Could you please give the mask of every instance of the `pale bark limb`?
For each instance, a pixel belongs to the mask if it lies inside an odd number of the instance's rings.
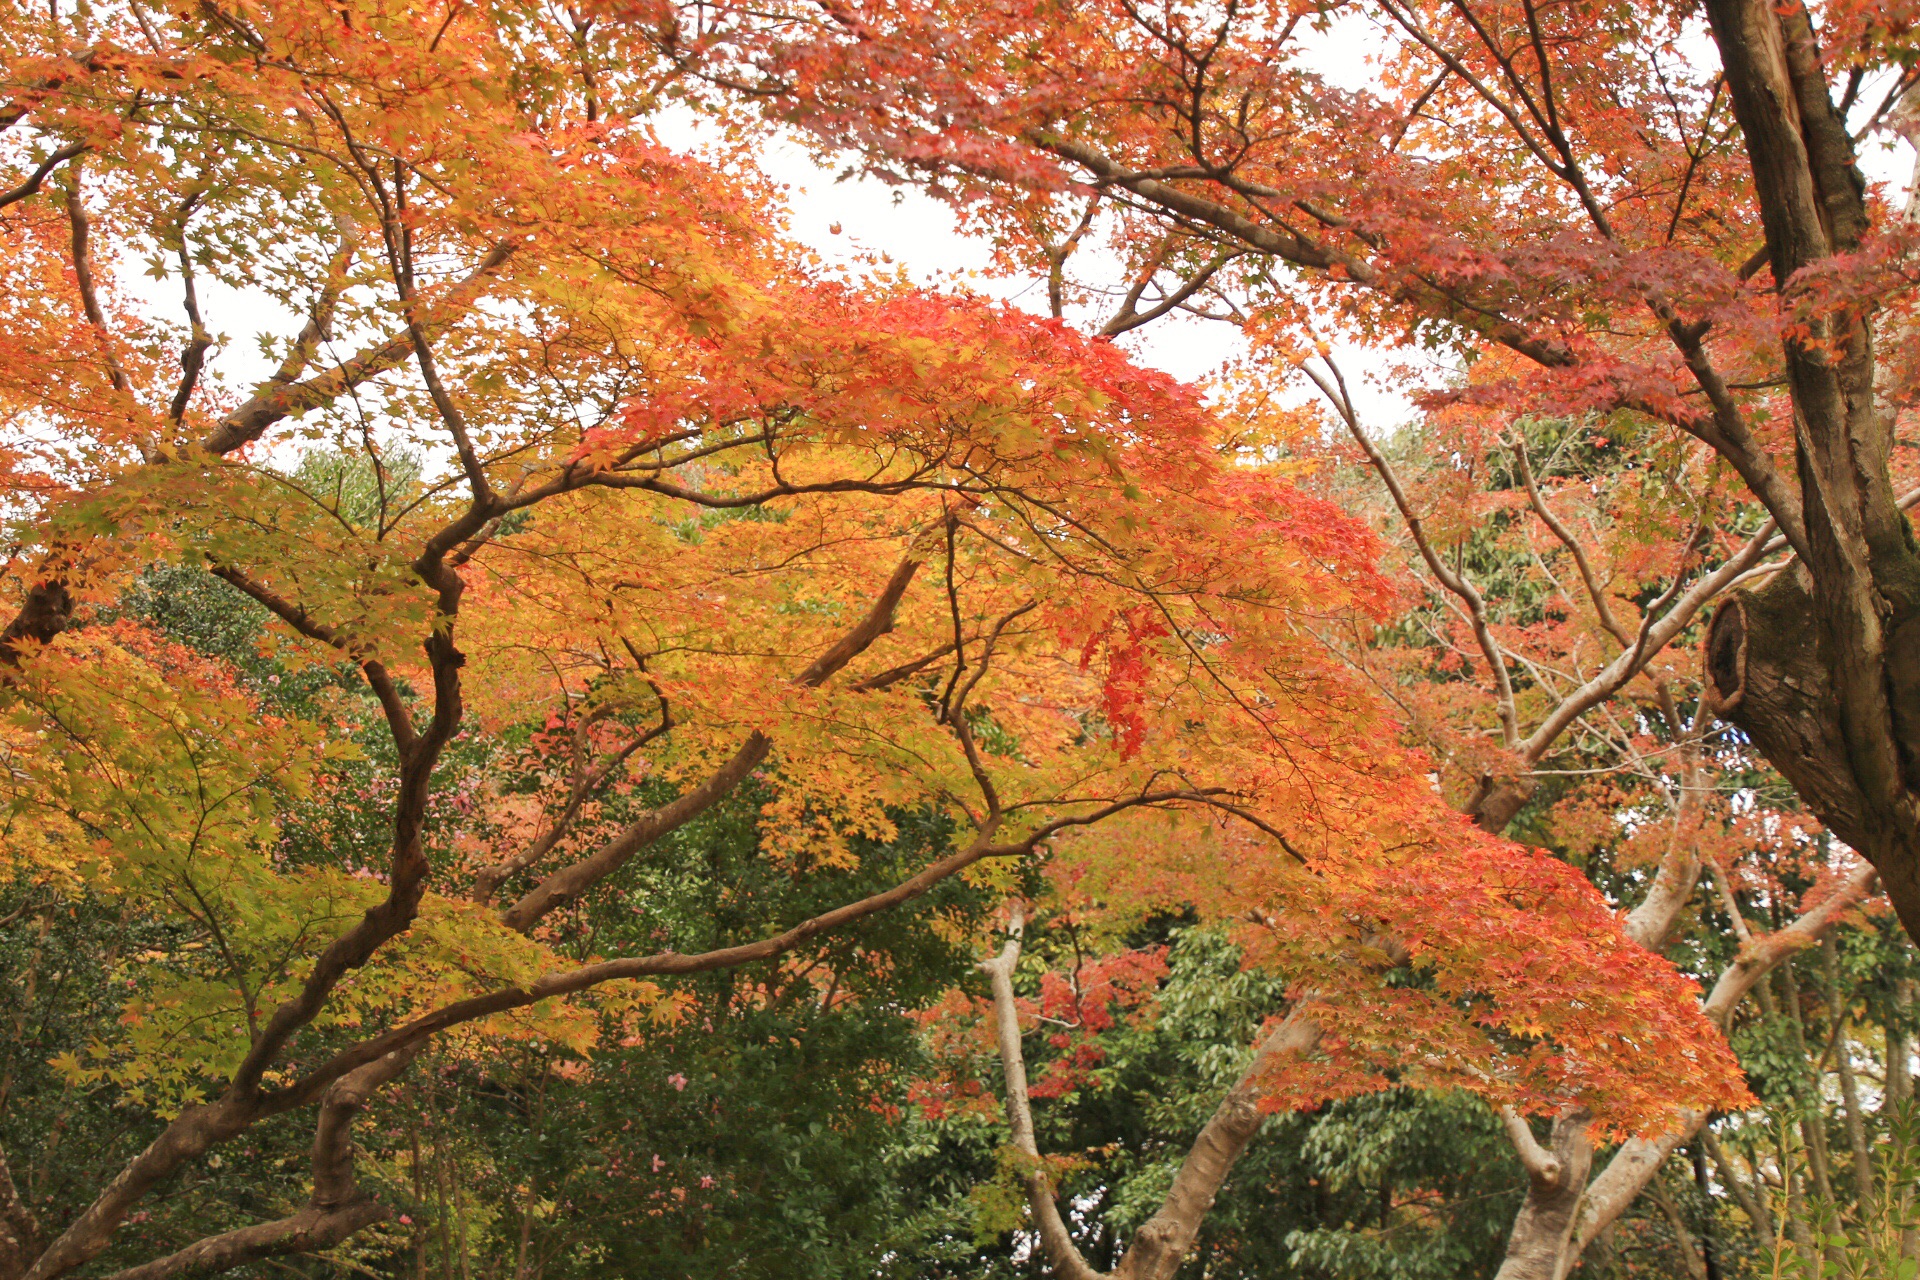
[[[1528,1169],[1528,1191],[1519,1209],[1496,1280],[1564,1280],[1563,1260],[1575,1227],[1595,1148],[1586,1134],[1592,1115],[1580,1108],[1563,1111],[1553,1119],[1546,1149],[1551,1152],[1551,1164],[1538,1160],[1539,1171]]]
[[[1627,1141],[1599,1174],[1587,1179],[1593,1150],[1584,1122],[1566,1135],[1566,1150],[1557,1141],[1553,1150],[1571,1170],[1578,1163],[1580,1174],[1565,1187],[1531,1187],[1509,1242],[1508,1254],[1495,1280],[1566,1280],[1588,1245],[1629,1207],[1675,1148],[1701,1129],[1709,1117],[1703,1111],[1682,1112],[1669,1132],[1653,1138],[1637,1137]],[[1826,899],[1781,930],[1755,938],[1720,976],[1702,1006],[1707,1017],[1725,1029],[1734,1011],[1760,980],[1799,951],[1816,945],[1838,919],[1869,896],[1877,876],[1866,866],[1849,878]]]
[[[1706,861],[1724,910],[1728,913],[1732,928],[1742,947],[1752,940],[1753,935],[1736,898],[1729,873],[1716,856],[1708,855]]]
[[[1648,611],[1632,647],[1614,658],[1606,667],[1554,707],[1522,744],[1519,755],[1530,765],[1542,758],[1572,722],[1616,693],[1638,675],[1650,660],[1686,628],[1701,610],[1719,596],[1737,577],[1758,562],[1775,531],[1770,521],[1734,555],[1661,606],[1663,612]]]
[[[1799,563],[1798,554],[1791,552],[1781,560],[1758,565],[1748,570],[1725,586],[1729,590],[1759,581]],[[1920,505],[1920,486],[1908,490],[1898,497],[1895,505],[1902,511],[1911,512],[1916,505]],[[1785,537],[1775,534],[1762,549],[1762,555],[1770,555],[1788,547]]]
[[[1186,1257],[1231,1170],[1268,1117],[1262,1105],[1270,1070],[1279,1058],[1304,1055],[1317,1046],[1322,1032],[1306,1011],[1304,1000],[1260,1043],[1247,1066],[1200,1131],[1183,1160],[1158,1211],[1137,1230],[1111,1276],[1116,1280],[1171,1280]],[[1052,1272],[1063,1280],[1106,1280],[1078,1251],[1057,1206],[1051,1181],[1043,1169],[1033,1126],[1024,1058],[1011,979],[1020,954],[1025,913],[1017,902],[1011,905],[1007,941],[997,956],[980,964],[991,980],[995,1034],[1007,1092],[1007,1108],[1014,1146],[1033,1164],[1027,1175],[1028,1200]]]
[[[1502,1107],[1500,1113],[1508,1138],[1529,1178],[1551,1184],[1559,1184],[1563,1171],[1561,1161],[1537,1140],[1527,1119],[1511,1107]]]
[[[1025,1174],[1028,1199],[1043,1250],[1053,1272],[1064,1280],[1100,1280],[1103,1274],[1092,1267],[1077,1248],[1057,1206],[1052,1183],[1041,1165],[1032,1119],[1028,1085],[1012,979],[1022,948],[1024,909],[1017,900],[1010,904],[1007,940],[999,954],[979,966],[988,975],[993,998],[993,1021],[1006,1092],[1006,1104],[1013,1145],[1032,1164]]]
[[[1337,367],[1328,361],[1331,379],[1301,362],[1298,366],[1327,398],[1383,479],[1424,560],[1444,587],[1464,601],[1481,651],[1495,679],[1495,696],[1504,739],[1523,769],[1536,765],[1576,720],[1608,699],[1642,673],[1654,657],[1691,624],[1695,616],[1780,543],[1776,522],[1768,521],[1738,552],[1682,592],[1683,575],[1663,597],[1649,605],[1637,634],[1629,636],[1615,618],[1607,628],[1622,645],[1622,652],[1591,678],[1560,700],[1534,729],[1521,739],[1504,653],[1489,630],[1486,606],[1476,590],[1438,557],[1390,463],[1363,430]],[[1532,791],[1526,778],[1500,779],[1488,775],[1467,807],[1468,814],[1492,831],[1502,829]],[[1538,497],[1537,485],[1529,487],[1549,528],[1573,549],[1591,594],[1599,592],[1598,579],[1572,533]],[[1601,594],[1594,594],[1596,612],[1602,612],[1603,626],[1613,617]]]
[[[1661,953],[1690,901],[1704,866],[1695,837],[1705,787],[1696,742],[1683,745],[1682,792],[1672,820],[1668,846],[1653,881],[1641,903],[1627,914],[1623,929],[1631,940],[1652,952]]]
[[[1268,1115],[1262,1104],[1268,1085],[1267,1077],[1277,1060],[1309,1054],[1320,1043],[1321,1029],[1307,1012],[1304,998],[1259,1046],[1249,1064],[1205,1124],[1189,1150],[1160,1209],[1137,1230],[1114,1275],[1122,1280],[1171,1280],[1185,1258],[1234,1165],[1261,1128]]]
[[[1533,510],[1571,555],[1600,624],[1624,648],[1632,647],[1632,637],[1613,615],[1604,590],[1582,544],[1569,527],[1551,510],[1538,486],[1528,454],[1524,436],[1516,431],[1514,441],[1514,453],[1521,479]]]
[[[1911,978],[1895,979],[1893,994],[1896,1026],[1890,1025],[1886,1032],[1887,1056],[1887,1090],[1889,1099],[1897,1103],[1909,1102],[1914,1096],[1912,1065],[1913,1039],[1905,1029],[1904,1019],[1911,1016],[1915,984]]]

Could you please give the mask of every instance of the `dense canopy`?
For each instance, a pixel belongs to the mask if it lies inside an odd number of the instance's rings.
[[[1008,4],[952,0],[733,6],[324,0],[83,5],[0,9],[0,622],[0,1023],[0,1280],[207,1275],[563,1276],[1541,1276],[1908,1263],[1912,953],[1899,922],[1920,920],[1920,820],[1909,750],[1916,549],[1904,511],[1913,225],[1854,162],[1903,121],[1913,55],[1903,14],[1768,6]],[[944,198],[1051,314],[883,270],[831,268],[799,240],[755,150],[796,130],[819,154]],[[1154,370],[1123,337],[1172,321],[1219,326],[1234,354],[1205,387]],[[1407,423],[1365,422],[1343,363],[1354,348],[1412,405]],[[1370,85],[1336,82],[1337,44],[1365,38]]]

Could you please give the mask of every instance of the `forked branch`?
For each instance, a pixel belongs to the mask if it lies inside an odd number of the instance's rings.
[[[1157,1212],[1136,1231],[1112,1276],[1116,1280],[1171,1280],[1183,1262],[1228,1175],[1267,1117],[1260,1103],[1267,1089],[1267,1078],[1280,1060],[1310,1054],[1319,1043],[1321,1032],[1303,1000],[1257,1047],[1250,1062],[1195,1138]],[[998,955],[980,964],[991,980],[995,1036],[1002,1064],[1013,1145],[1031,1163],[1026,1175],[1029,1202],[1049,1264],[1061,1280],[1105,1280],[1106,1275],[1090,1265],[1073,1241],[1058,1208],[1052,1183],[1045,1171],[1035,1137],[1012,978],[1021,950],[1025,914],[1017,901],[1011,906],[1007,941]]]
[[[396,1077],[416,1056],[417,1048],[408,1048],[386,1056],[340,1079],[328,1090],[320,1108],[312,1151],[313,1189],[307,1205],[287,1217],[207,1237],[162,1258],[114,1273],[108,1280],[170,1280],[177,1276],[223,1272],[247,1262],[331,1248],[359,1231],[390,1216],[391,1209],[360,1190],[355,1179],[351,1125],[373,1093]]]
[[[1503,745],[1510,751],[1517,751],[1521,744],[1513,689],[1506,656],[1492,633],[1488,608],[1480,591],[1440,555],[1393,466],[1363,428],[1341,372],[1330,356],[1321,357],[1328,371],[1325,375],[1303,360],[1296,364],[1329,402],[1386,487],[1425,564],[1444,589],[1458,598],[1466,609],[1478,646],[1494,680]]]

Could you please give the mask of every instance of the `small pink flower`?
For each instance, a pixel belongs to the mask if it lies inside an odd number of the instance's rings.
[[[398,1222],[403,1225],[412,1225],[412,1220],[410,1216],[404,1214],[399,1216]]]
[[[687,1077],[683,1074],[677,1072],[670,1075],[667,1079],[669,1084],[673,1086],[677,1091],[684,1091],[688,1083]]]
[[[652,1158],[652,1171],[658,1172],[664,1169],[666,1165],[665,1160],[656,1153]]]
[[[712,1176],[708,1175],[703,1175],[700,1180],[700,1186],[704,1189],[710,1189],[714,1184],[714,1180]]]

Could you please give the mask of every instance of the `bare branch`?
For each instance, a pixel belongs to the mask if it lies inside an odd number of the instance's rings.
[[[1651,1180],[1674,1150],[1700,1129],[1707,1119],[1705,1111],[1687,1111],[1677,1116],[1671,1128],[1663,1135],[1631,1138],[1591,1182],[1567,1191],[1579,1191],[1577,1215],[1565,1224],[1569,1232],[1558,1247],[1557,1274],[1567,1275],[1597,1235],[1620,1216]],[[1793,924],[1750,942],[1721,974],[1702,1006],[1708,1017],[1725,1027],[1734,1011],[1761,978],[1798,951],[1818,944],[1824,933],[1871,892],[1877,876],[1871,867],[1863,867],[1817,906],[1803,913]],[[1592,1144],[1584,1134],[1579,1135],[1576,1159],[1591,1160]],[[1517,1238],[1528,1211],[1523,1208],[1522,1223],[1515,1226]]]
[[[1130,291],[1122,307],[1100,330],[1101,336],[1114,337],[1146,324],[1178,309],[1203,289],[1222,268],[1242,255],[1242,250],[1224,249],[1218,252],[1170,293],[1144,312],[1137,311],[1139,289]]]
[[[0,1265],[1,1273],[13,1275],[22,1274],[41,1245],[41,1229],[37,1218],[18,1192],[4,1149],[0,1149]]]
[[[1512,684],[1506,657],[1492,633],[1485,599],[1472,583],[1446,563],[1432,543],[1392,465],[1362,427],[1340,371],[1330,357],[1322,355],[1331,375],[1331,379],[1303,361],[1296,364],[1332,405],[1385,484],[1426,565],[1443,587],[1461,600],[1467,609],[1478,645],[1494,679],[1503,744],[1511,751],[1517,751],[1521,745]]]
[[[1656,601],[1648,611],[1633,644],[1561,702],[1550,712],[1521,745],[1520,758],[1529,765],[1539,760],[1573,721],[1623,688],[1690,623],[1694,616],[1759,560],[1775,533],[1775,526],[1769,521],[1735,554],[1670,602]]]

